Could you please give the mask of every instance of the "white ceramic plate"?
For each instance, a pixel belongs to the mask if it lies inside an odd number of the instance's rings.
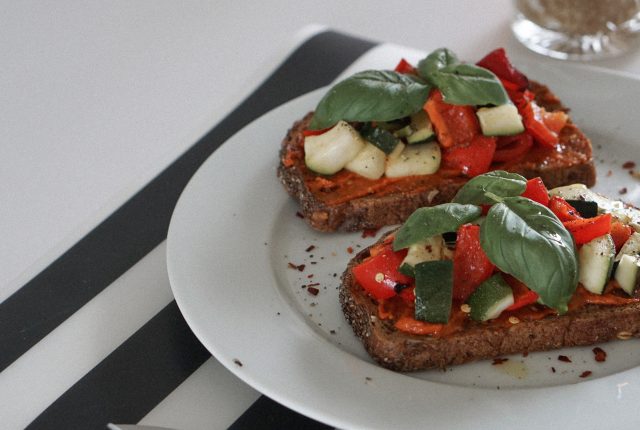
[[[293,121],[315,106],[322,92],[314,92],[295,100],[263,116],[230,139],[197,172],[179,200],[169,230],[167,256],[171,285],[179,306],[192,330],[213,355],[244,381],[275,400],[310,417],[341,428],[505,428],[532,429],[541,427],[562,428],[630,428],[639,421],[637,410],[640,398],[640,344],[635,340],[605,344],[607,362],[597,364],[589,347],[511,357],[504,365],[495,366],[489,361],[456,367],[448,370],[405,374],[391,372],[373,364],[343,318],[337,299],[338,280],[351,254],[377,239],[354,234],[318,234],[296,216],[297,208],[279,184],[275,172],[280,141]],[[628,76],[566,64],[544,69],[533,64],[521,68],[538,80],[549,84],[571,109],[573,118],[593,140],[599,174],[597,190],[614,197],[626,186],[625,200],[640,203],[640,182],[620,166],[629,159],[640,163],[640,127],[635,110],[640,96],[640,81]],[[320,292],[315,297],[305,288],[314,283]],[[559,353],[571,357],[572,363],[558,361]],[[588,379],[578,376],[587,369],[593,373]],[[300,271],[289,267],[289,263],[306,266]]]

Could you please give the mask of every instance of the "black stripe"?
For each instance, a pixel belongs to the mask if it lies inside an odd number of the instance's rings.
[[[1,325],[2,345],[8,345],[9,340],[23,341],[23,346],[10,353],[2,353],[5,366],[110,283],[165,238],[170,214],[180,192],[188,179],[209,154],[236,131],[261,114],[296,96],[329,83],[356,58],[372,47],[372,43],[331,32],[326,32],[312,38],[295,51],[256,91],[206,136],[73,248],[9,299],[11,306],[5,306],[6,312],[12,312],[10,320],[19,319],[19,310],[28,316],[10,326]],[[173,302],[155,317],[59,398],[31,424],[30,428],[103,428],[106,422],[137,422],[209,357],[190,331]],[[74,298],[69,301],[59,299],[53,293],[56,285]],[[26,338],[4,337],[6,333],[16,333],[21,327],[26,327]],[[33,319],[42,324],[48,324],[49,329],[37,331]],[[82,295],[78,284],[95,292]],[[58,318],[52,307],[58,312],[66,312],[65,318]],[[48,296],[58,301],[46,303]],[[27,297],[37,303],[25,302]]]
[[[181,315],[175,302],[173,301],[59,398],[29,425],[29,429],[97,429],[104,430],[109,422],[118,423],[136,423],[142,418],[210,357],[208,351],[203,347],[192,333]]]
[[[327,84],[358,57],[372,47],[373,43],[332,32],[324,32],[306,41],[248,98],[205,136],[104,221],[49,266],[0,305],[0,372],[115,280],[165,239],[172,211],[180,194],[190,177],[216,148],[241,128],[262,114],[295,97]]]
[[[261,396],[258,400],[255,401],[247,411],[230,426],[228,430],[249,430],[253,429],[270,430],[291,429],[320,430],[332,429],[333,428],[304,416],[288,409],[265,396]]]

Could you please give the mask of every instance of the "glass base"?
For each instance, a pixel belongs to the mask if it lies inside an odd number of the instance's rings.
[[[568,60],[592,60],[618,56],[629,50],[637,42],[637,32],[621,31],[615,33],[575,36],[571,36],[543,28],[525,18],[522,14],[518,14],[512,25],[512,30],[515,36],[521,43],[534,52],[554,58]]]

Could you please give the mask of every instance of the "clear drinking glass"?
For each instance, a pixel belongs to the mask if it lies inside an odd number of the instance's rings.
[[[620,55],[637,43],[640,32],[640,0],[513,0],[518,14],[511,27],[517,39],[531,50],[557,59],[590,60]]]

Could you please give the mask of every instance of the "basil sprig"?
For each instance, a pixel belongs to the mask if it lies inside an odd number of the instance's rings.
[[[390,71],[371,70],[360,72],[340,82],[330,89],[317,106],[309,127],[315,130],[331,127],[340,120],[365,122],[372,121],[388,121],[408,116],[422,109],[432,88],[436,86],[442,93],[446,103],[462,105],[501,105],[509,102],[509,98],[500,81],[491,71],[478,66],[462,63],[453,52],[444,47],[433,52],[418,63],[418,76]]]
[[[505,273],[509,273],[540,295],[539,302],[557,310],[561,315],[567,311],[569,302],[578,284],[578,260],[572,236],[557,217],[547,208],[529,199],[521,197],[506,197],[499,203],[492,206],[480,230],[480,243],[489,260]]]
[[[413,244],[427,239],[433,236],[447,232],[455,232],[461,225],[472,221],[476,219],[481,215],[481,211],[480,207],[473,205],[463,205],[455,203],[447,203],[436,206],[419,208],[412,214],[397,232],[393,244],[393,249],[398,250],[406,248]]]
[[[418,63],[418,72],[421,77],[436,87],[442,92],[444,101],[451,104],[462,105],[501,105],[509,102],[509,98],[499,79],[490,71],[478,66],[459,62],[454,53],[444,47],[435,51]]]
[[[521,175],[504,171],[496,170],[474,177],[461,187],[451,202],[455,203],[480,205],[481,204],[492,204],[496,201],[487,195],[487,193],[500,197],[512,197],[521,195],[526,189],[527,180]]]
[[[336,84],[323,98],[318,105],[309,127],[313,129],[322,129],[332,126],[340,120],[349,121],[389,121],[405,117],[421,110],[428,96],[431,86],[418,77],[390,71],[367,70],[356,74]]]

